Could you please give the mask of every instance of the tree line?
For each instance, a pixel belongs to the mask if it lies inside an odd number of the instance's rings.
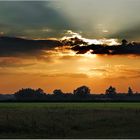
[[[116,88],[112,86],[106,89],[104,94],[91,94],[91,91],[89,87],[85,86],[82,86],[77,88],[72,92],[74,93],[65,93],[60,89],[55,89],[52,94],[48,94],[44,92],[41,88],[35,89],[29,88],[21,89],[15,93],[14,92],[15,100],[28,100],[51,101],[85,101],[102,100],[106,101],[111,100],[140,100],[140,94],[138,93],[134,93],[131,87],[129,87],[127,93],[117,93]]]

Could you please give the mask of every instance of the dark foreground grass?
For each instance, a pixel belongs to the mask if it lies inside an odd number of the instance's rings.
[[[0,138],[76,138],[133,138],[140,138],[140,103],[0,103]]]

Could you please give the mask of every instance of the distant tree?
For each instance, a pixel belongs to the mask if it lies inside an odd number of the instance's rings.
[[[35,90],[30,88],[24,88],[26,89],[22,89],[18,91],[14,94],[17,99],[37,99],[41,97],[44,97],[45,94],[43,90],[39,88],[40,89]]]
[[[78,87],[75,91],[74,89],[74,93],[73,91],[74,95],[85,96],[85,95],[89,95],[90,93],[90,89],[86,86],[80,86],[82,87]]]
[[[133,91],[130,86],[128,89],[128,94],[129,96],[133,95]]]
[[[63,95],[63,93],[60,89],[56,89],[53,91],[54,95]]]
[[[109,95],[116,95],[116,88],[115,88],[111,86],[106,90],[106,94]]]
[[[44,89],[39,88],[35,91],[40,94],[45,94],[43,90]]]

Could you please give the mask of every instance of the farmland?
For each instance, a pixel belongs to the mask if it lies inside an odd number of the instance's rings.
[[[0,138],[140,138],[140,132],[139,134],[140,126],[140,103],[0,103]]]

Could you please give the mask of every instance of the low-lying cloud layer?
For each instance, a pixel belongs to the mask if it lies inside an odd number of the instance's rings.
[[[130,44],[114,45],[116,46],[112,45],[114,46],[99,45],[91,44],[93,45],[82,46],[78,46],[80,45],[72,47],[72,51],[73,50],[78,54],[84,54],[88,52],[90,52],[92,54],[100,54],[115,55],[130,54],[139,55],[140,53],[140,44],[138,43],[133,43],[131,44],[130,42]]]
[[[110,45],[104,44],[100,41],[97,40],[96,42],[100,43],[101,42],[103,44],[94,44],[88,45],[88,39],[73,37],[75,38],[67,38],[64,40],[35,40],[10,37],[0,37],[0,57],[26,57],[34,57],[38,58],[44,55],[45,56],[46,54],[46,57],[53,54],[58,55],[62,53],[66,54],[65,55],[69,53],[70,50],[74,52],[75,56],[77,54],[84,54],[88,53],[93,54],[98,54],[117,55],[121,55],[125,54],[129,55],[139,55],[140,53],[140,44],[138,43],[132,42],[134,43],[129,43],[125,40],[122,41],[122,44],[118,45]],[[66,46],[68,47],[63,47]]]
[[[58,73],[54,74],[50,74],[44,75],[42,76],[49,77],[60,77],[73,78],[88,78],[88,75],[83,73]]]
[[[33,57],[38,57],[38,55],[40,55],[44,53],[43,51],[47,50],[51,50],[55,48],[55,47],[62,46],[62,43],[60,41],[54,40],[31,40],[18,38],[10,37],[0,37],[0,57],[15,57],[13,56],[20,57],[30,57],[35,56]]]
[[[88,39],[83,37],[78,33],[76,33],[70,30],[68,30],[65,35],[67,35],[62,38],[62,43],[65,45],[73,46],[70,48],[78,54],[84,54],[88,52],[88,53],[95,54],[106,54],[111,55],[128,54],[140,54],[140,43],[134,43],[136,42],[130,43],[128,43],[126,39],[122,40],[122,43],[119,43],[117,39],[112,38],[108,39]]]

